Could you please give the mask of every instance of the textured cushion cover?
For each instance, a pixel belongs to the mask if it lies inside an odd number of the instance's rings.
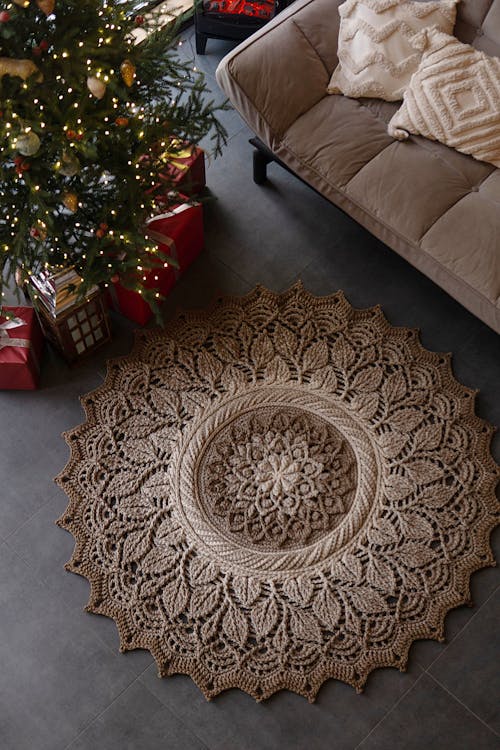
[[[419,68],[412,78],[401,107],[391,120],[388,130],[390,135],[400,140],[407,139],[410,133],[419,134],[447,145],[476,158],[500,167],[500,59],[489,56],[435,29],[422,31],[414,40],[414,44],[424,49],[423,57]]]
[[[375,97],[390,101],[401,100],[413,73],[417,70],[421,57],[421,52],[412,46],[411,41],[415,34],[428,27],[436,26],[447,33],[452,33],[456,16],[456,0],[447,0],[420,2],[413,0],[348,0],[338,8],[341,18],[338,50],[339,64],[332,76],[327,91],[332,94],[342,93],[351,97]]]

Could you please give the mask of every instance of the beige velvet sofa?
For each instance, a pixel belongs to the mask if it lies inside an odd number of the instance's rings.
[[[342,0],[298,0],[220,62],[216,78],[237,110],[260,139],[282,163],[415,266],[495,330],[500,333],[500,170],[437,143],[416,136],[400,143],[387,135],[387,124],[399,105],[373,99],[353,99],[325,93],[337,60],[336,51],[339,25],[338,6]],[[490,54],[500,56],[500,0],[462,0],[459,5],[455,36]]]

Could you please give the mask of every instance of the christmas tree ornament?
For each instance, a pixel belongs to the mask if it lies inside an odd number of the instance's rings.
[[[106,234],[108,229],[108,225],[106,223],[102,222],[103,223],[100,223],[99,227],[96,231],[96,236],[100,239],[102,239]]]
[[[38,71],[37,82],[41,82],[43,80],[43,76],[34,62],[28,59],[16,59],[4,57],[0,57],[0,80],[3,76],[7,75],[19,77],[23,80],[26,80]],[[0,22],[1,20],[1,14],[0,15]]]
[[[135,44],[130,31],[140,33],[152,24],[144,2],[95,0],[0,0],[0,267],[0,310],[2,306],[2,291],[13,281],[16,268],[43,268],[46,262],[72,264],[81,271],[87,289],[96,283],[110,284],[110,275],[122,268],[117,254],[126,246],[130,259],[122,267],[132,268],[131,279],[153,245],[144,235],[144,220],[159,210],[152,190],[157,164],[135,166],[141,155],[150,153],[159,139],[168,138],[179,121],[186,139],[195,142],[212,132],[214,147],[219,152],[224,141],[224,130],[217,117],[220,106],[201,99],[199,91],[204,90],[203,75],[186,80],[186,67],[176,56],[177,33],[168,25],[155,25],[155,33],[148,36],[147,44]],[[40,241],[40,229],[36,223],[38,217],[47,221],[47,241]],[[155,290],[145,288],[143,299],[154,304]],[[172,90],[183,92],[182,102],[171,101]],[[167,196],[161,209],[174,205],[174,197]],[[163,127],[168,114],[175,126]],[[126,229],[122,226],[118,216],[126,216]],[[99,225],[108,220],[110,229]]]
[[[78,208],[78,196],[73,192],[67,192],[63,194],[63,199],[62,201],[64,206],[69,210],[74,213]]]
[[[17,151],[24,156],[32,156],[36,154],[40,148],[41,142],[37,134],[30,130],[28,133],[23,133],[18,136],[14,144]]]
[[[119,274],[114,274],[110,279],[113,284],[115,284],[119,282],[120,278]]]
[[[47,237],[47,233],[46,224],[40,220],[38,220],[35,225],[32,226],[30,230],[30,235],[31,237],[40,241],[44,241]]]
[[[61,165],[59,171],[63,176],[72,177],[77,174],[80,170],[81,166],[79,161],[77,157],[70,151],[69,152],[65,151],[61,158]]]
[[[98,99],[102,99],[105,95],[107,88],[106,84],[101,80],[95,76],[89,76],[87,79],[87,87],[92,94],[94,96]]]
[[[145,17],[142,15],[137,15],[135,18],[135,22],[137,26],[143,25],[145,21]]]
[[[51,15],[54,11],[55,7],[55,0],[36,0],[38,8],[47,16]]]
[[[14,160],[15,169],[18,177],[22,177],[24,172],[30,170],[30,163],[24,160],[22,156],[16,156]]]
[[[14,276],[16,285],[21,288],[26,284],[28,280],[28,276],[25,270],[21,267],[17,267],[15,271],[15,275]]]
[[[134,81],[136,73],[136,67],[132,61],[128,59],[123,61],[120,67],[122,78],[127,87],[131,87]]]

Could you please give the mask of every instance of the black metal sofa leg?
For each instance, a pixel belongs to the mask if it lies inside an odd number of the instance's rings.
[[[265,183],[267,179],[267,165],[274,160],[262,150],[260,148],[256,147],[253,152],[253,179],[256,184],[261,185]]]

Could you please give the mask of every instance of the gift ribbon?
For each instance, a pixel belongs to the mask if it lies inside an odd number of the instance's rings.
[[[174,261],[172,266],[176,280],[178,280],[180,272],[179,270],[178,255],[176,244],[174,240],[170,237],[154,230],[146,229],[146,236],[159,244],[166,244],[169,248],[169,255]]]
[[[14,318],[3,322],[5,323],[0,324],[0,350],[6,347],[12,346],[13,347],[29,348],[31,344],[28,339],[20,339],[9,337],[7,331],[26,325],[26,324],[21,318]]]
[[[9,347],[29,349],[36,369],[40,370],[39,363],[32,348],[31,341],[28,339],[22,339],[11,337],[9,337],[7,331],[26,325],[26,322],[19,318],[14,318],[3,322],[5,323],[0,324],[0,351],[4,348]]]

